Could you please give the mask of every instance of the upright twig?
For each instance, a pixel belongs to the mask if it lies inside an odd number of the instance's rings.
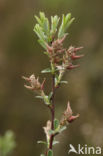
[[[33,73],[29,78],[25,77],[22,77],[31,85],[25,85],[26,88],[31,90],[37,93],[39,95],[35,97],[42,99],[47,107],[50,109],[51,115],[51,121],[49,120],[47,121],[47,125],[43,128],[46,135],[46,141],[38,141],[38,143],[41,143],[46,145],[46,152],[45,154],[41,154],[41,156],[53,156],[53,145],[57,144],[59,142],[55,140],[54,141],[54,137],[59,134],[66,129],[69,123],[70,123],[79,117],[79,115],[78,114],[74,116],[71,108],[69,103],[68,101],[67,107],[63,114],[62,118],[59,120],[55,118],[55,99],[54,101],[56,88],[59,88],[60,84],[65,83],[67,83],[67,81],[62,81],[64,73],[68,70],[71,70],[80,66],[76,65],[73,65],[73,61],[82,57],[84,56],[75,54],[83,47],[76,48],[72,46],[68,48],[64,48],[63,45],[67,35],[66,31],[74,20],[74,18],[71,18],[71,14],[69,12],[67,15],[63,15],[62,17],[62,21],[58,29],[58,26],[60,18],[56,15],[55,17],[51,16],[51,27],[48,19],[43,12],[40,12],[40,17],[35,16],[36,19],[38,23],[37,23],[34,28],[34,32],[38,35],[40,45],[45,49],[44,55],[45,54],[48,56],[49,60],[51,66],[48,68],[40,72],[43,73],[50,73],[52,76],[52,89],[51,91],[47,96],[44,91],[45,79],[41,84],[38,76],[37,79]]]

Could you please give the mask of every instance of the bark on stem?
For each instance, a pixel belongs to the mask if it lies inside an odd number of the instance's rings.
[[[52,120],[51,118],[52,122],[51,120],[52,123],[52,125],[51,129],[54,130],[54,126],[55,112],[55,105],[54,101],[55,91],[55,74],[53,74],[52,81],[52,90],[53,94],[51,99],[52,103],[52,107],[51,112]],[[50,140],[49,150],[50,149],[52,149],[53,145],[54,135],[51,135]]]

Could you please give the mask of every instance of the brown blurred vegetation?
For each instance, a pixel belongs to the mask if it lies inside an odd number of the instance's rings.
[[[5,131],[9,129],[13,130],[16,136],[17,147],[12,156],[27,156],[40,155],[40,153],[44,151],[44,147],[37,144],[37,140],[46,139],[42,128],[50,117],[48,110],[43,104],[44,103],[34,98],[34,95],[23,87],[24,82],[21,78],[22,74],[27,76],[33,73],[41,76],[41,81],[43,77],[47,77],[47,86],[46,91],[49,92],[50,88],[50,81],[46,75],[41,75],[40,71],[48,66],[48,58],[42,54],[43,50],[37,42],[37,38],[33,31],[33,28],[35,23],[34,14],[38,14],[40,11],[44,11],[48,17],[57,14],[61,17],[61,14],[71,12],[76,19],[69,30],[69,35],[66,41],[66,46],[74,45],[77,46],[85,46],[82,51],[86,56],[80,61],[81,67],[66,74],[64,78],[69,81],[68,85],[63,85],[60,90],[57,91],[56,100],[56,106],[57,116],[59,119],[66,106],[68,98],[74,111],[81,114],[80,118],[74,123],[58,138],[61,143],[55,147],[55,155],[66,156],[68,151],[69,143],[71,143],[76,146],[80,143],[83,145],[85,144],[102,146],[103,144],[103,73],[103,0],[92,0],[94,1],[86,0],[39,0],[0,0],[0,134],[4,134]]]

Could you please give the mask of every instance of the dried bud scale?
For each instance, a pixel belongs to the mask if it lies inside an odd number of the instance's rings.
[[[28,89],[35,90],[35,91],[39,90],[37,91],[41,90],[42,90],[42,86],[39,81],[39,77],[37,78],[36,79],[34,74],[32,75],[28,78],[23,76],[22,78],[28,82],[29,82],[30,86],[26,85],[23,85]]]
[[[51,121],[49,120],[48,119],[46,127],[43,127],[44,131],[46,135],[47,141],[51,140],[50,139],[50,133],[49,133],[51,129]]]
[[[64,125],[72,122],[78,118],[79,116],[79,114],[78,114],[75,116],[73,116],[73,114],[72,110],[70,106],[70,103],[68,101],[67,107],[68,108],[64,111],[63,116],[60,123],[62,124],[60,125]]]

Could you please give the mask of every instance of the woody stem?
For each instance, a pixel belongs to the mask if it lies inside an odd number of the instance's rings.
[[[55,91],[55,74],[53,74],[52,79],[52,94],[53,92],[52,96],[52,100],[51,98],[52,103],[51,116],[52,117],[51,122],[52,122],[51,129],[54,130],[54,126],[55,112],[55,105],[54,101]],[[50,137],[50,142],[49,149],[52,149],[53,145],[54,136],[53,133]]]

